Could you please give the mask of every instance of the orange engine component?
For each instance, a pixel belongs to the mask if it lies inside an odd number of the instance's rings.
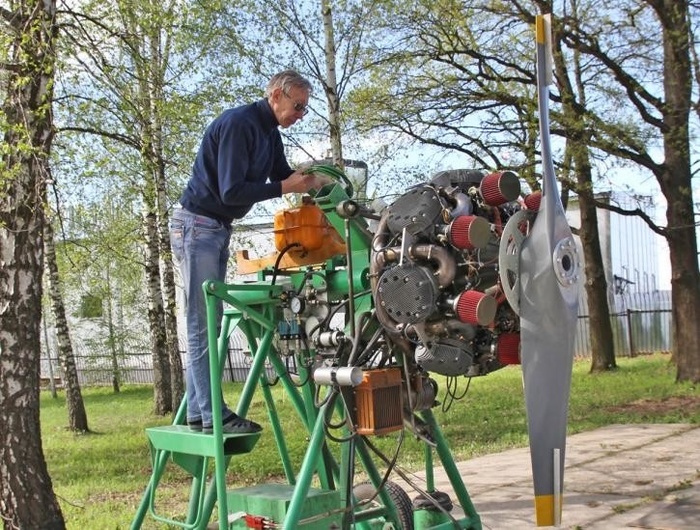
[[[403,413],[401,385],[402,381],[401,368],[393,368],[366,370],[363,374],[363,382],[354,388],[355,396],[355,420],[357,432],[362,435],[379,435],[398,430],[403,429]]]
[[[328,257],[346,252],[345,243],[333,226],[329,223],[320,207],[312,203],[308,203],[295,208],[279,211],[274,215],[275,248],[280,252],[294,242],[300,244],[304,252],[311,252],[323,248]]]

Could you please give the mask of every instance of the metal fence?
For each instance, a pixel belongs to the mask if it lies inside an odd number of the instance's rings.
[[[78,344],[74,348],[74,356],[80,386],[110,386],[116,380],[121,384],[153,384],[153,359],[150,352],[136,351],[125,351],[114,354],[106,348],[99,348],[93,344],[89,347],[84,347]],[[240,335],[233,333],[230,339],[228,352],[224,366],[223,381],[245,381],[251,365],[251,357],[244,339]],[[63,370],[55,353],[41,358],[41,381],[43,387],[50,388],[52,376],[56,386],[60,387],[64,379]],[[270,378],[274,378],[274,371],[270,365],[265,368]],[[185,352],[183,348],[180,352],[183,368],[185,365]]]
[[[648,293],[629,293],[622,295],[615,295],[612,306],[615,311],[610,314],[616,356],[632,356],[656,352],[668,353],[671,351],[672,329],[671,295],[669,291],[655,291]],[[591,353],[590,338],[590,318],[587,312],[584,295],[580,311],[575,342],[575,355],[579,357],[590,357]]]
[[[623,295],[616,295],[612,305],[615,310],[611,315],[616,357],[631,356],[655,352],[671,352],[671,314],[670,293],[663,291],[651,293],[630,293]],[[120,384],[153,384],[152,356],[143,349],[139,352],[133,347],[128,351],[113,355],[106,348],[102,349],[92,344],[88,347],[76,347],[74,354],[81,386],[112,385],[116,376]],[[224,367],[223,380],[228,381],[244,381],[249,371],[251,360],[245,339],[241,334],[233,333],[230,338],[227,358]],[[591,356],[590,335],[590,316],[584,311],[580,311],[574,346],[575,355],[580,358],[587,358]],[[41,367],[42,383],[48,388],[51,376],[59,387],[62,383],[63,374],[56,355],[42,357]],[[274,378],[274,370],[267,366],[268,377]],[[580,306],[585,310],[586,306],[584,300]],[[181,355],[184,363],[184,350]]]

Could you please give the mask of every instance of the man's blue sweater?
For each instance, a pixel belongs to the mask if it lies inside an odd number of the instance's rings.
[[[220,220],[227,224],[244,216],[255,203],[268,199],[281,196],[281,182],[293,172],[286,159],[277,120],[267,100],[263,99],[254,103],[227,110],[214,120],[206,130],[193,166],[192,175],[180,200],[183,207],[191,212]]]

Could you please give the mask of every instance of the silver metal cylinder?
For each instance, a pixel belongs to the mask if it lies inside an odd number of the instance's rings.
[[[362,382],[363,378],[363,372],[361,368],[357,367],[319,367],[314,372],[313,376],[314,380],[317,384],[328,385],[351,386],[356,386]]]

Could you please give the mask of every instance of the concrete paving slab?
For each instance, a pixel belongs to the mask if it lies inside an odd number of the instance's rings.
[[[617,514],[609,515],[582,527],[586,530],[644,529],[651,530],[697,530],[700,526],[700,486],[696,485],[683,492],[668,496],[661,500],[643,499],[637,505]]]
[[[564,485],[564,504],[561,527],[573,530],[618,530],[628,528],[660,530],[700,530],[700,426],[684,424],[645,424],[641,425],[616,425],[568,436]],[[526,530],[535,528],[529,449],[521,448],[456,463],[485,530]],[[435,468],[435,484],[437,489],[449,493],[454,498],[453,491],[442,468]],[[417,473],[411,478],[424,488],[424,473]],[[397,481],[413,499],[415,492],[404,481]]]
[[[696,488],[694,492],[690,492],[673,496],[673,498],[667,498],[662,502],[658,502],[649,508],[648,512],[628,525],[635,528],[640,528],[658,530],[697,530],[700,526],[700,490]]]

